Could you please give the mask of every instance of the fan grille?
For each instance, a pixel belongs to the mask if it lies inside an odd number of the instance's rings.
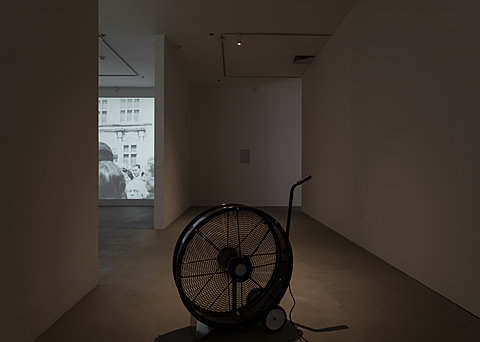
[[[242,206],[223,206],[214,210],[209,210],[192,221],[183,232],[177,244],[174,257],[174,274],[176,283],[183,301],[189,311],[200,320],[207,324],[219,327],[244,325],[259,316],[262,312],[277,304],[283,295],[290,279],[292,266],[291,248],[282,228],[273,218],[259,210]]]

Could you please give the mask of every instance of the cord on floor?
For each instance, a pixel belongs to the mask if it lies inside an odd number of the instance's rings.
[[[301,341],[306,342],[310,342],[310,341],[303,337],[303,332],[299,329],[298,328],[299,324],[294,322],[292,319],[292,312],[296,305],[296,302],[292,292],[290,284],[289,283],[288,289],[293,302],[293,306],[291,308],[289,312],[289,320],[292,325],[295,329],[298,335],[298,337]]]
[[[300,330],[299,327],[308,330],[312,332],[325,332],[341,330],[348,329],[348,326],[344,325],[341,325],[328,327],[317,329],[306,326],[299,323],[294,322],[292,319],[292,313],[296,303],[295,299],[291,290],[290,283],[288,287],[290,295],[293,301],[293,305],[289,312],[289,320],[292,325],[296,330],[299,338],[300,340],[306,342],[310,342],[305,338],[303,336],[303,331]]]

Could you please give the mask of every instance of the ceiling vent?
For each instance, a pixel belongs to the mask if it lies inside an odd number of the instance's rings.
[[[296,64],[310,64],[312,63],[315,56],[309,55],[296,55],[293,60],[293,63]]]

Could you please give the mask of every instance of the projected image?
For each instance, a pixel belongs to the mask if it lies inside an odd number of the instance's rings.
[[[98,186],[99,199],[154,199],[154,98],[99,98],[98,102],[99,128],[99,173]]]

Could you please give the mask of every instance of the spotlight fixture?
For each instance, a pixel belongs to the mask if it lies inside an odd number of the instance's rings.
[[[237,46],[241,46],[242,45],[241,36],[242,35],[238,34],[237,42]]]

